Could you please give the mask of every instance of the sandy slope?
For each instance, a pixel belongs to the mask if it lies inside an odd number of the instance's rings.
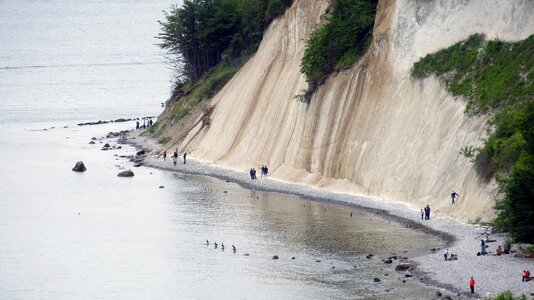
[[[210,102],[214,109],[209,127],[201,127],[201,121],[177,147],[186,148],[191,156],[238,170],[267,163],[276,179],[307,184],[342,193],[371,195],[403,202],[415,210],[429,203],[438,215],[465,221],[492,218],[493,212],[495,185],[482,182],[477,175],[471,162],[459,153],[461,147],[480,144],[485,131],[485,117],[469,117],[464,114],[465,101],[451,96],[436,79],[412,80],[408,71],[419,57],[462,40],[472,33],[485,33],[491,38],[519,40],[534,32],[534,1],[444,0],[427,1],[417,0],[380,0],[374,33],[374,42],[368,54],[352,69],[331,76],[306,105],[293,98],[308,86],[298,68],[309,33],[319,23],[328,5],[325,0],[297,0],[282,18],[275,20],[266,33],[257,53]],[[453,189],[461,195],[458,205],[451,208],[449,195]]]

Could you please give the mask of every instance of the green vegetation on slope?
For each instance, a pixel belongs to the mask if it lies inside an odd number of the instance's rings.
[[[376,10],[377,1],[367,0],[336,0],[333,6],[333,11],[331,15],[327,17],[327,22],[323,25],[315,29],[308,41],[301,63],[301,71],[306,77],[310,85],[310,91],[312,91],[330,74],[334,71],[350,67],[365,53],[372,39],[372,32]]]
[[[157,122],[153,126],[149,128],[149,133],[153,136],[159,136],[164,133],[167,126],[174,124],[189,115],[193,110],[201,101],[212,98],[234,75],[246,61],[247,57],[226,62],[222,62],[208,72],[195,83],[189,83],[181,84],[175,88],[173,98],[179,99],[170,104],[171,113],[159,118]],[[164,144],[169,141],[168,139]]]
[[[165,13],[165,21],[160,22],[162,32],[157,36],[162,42],[158,45],[167,51],[172,61],[180,68],[178,78],[180,82],[196,82],[207,72],[223,60],[230,60],[255,51],[262,37],[264,29],[272,19],[284,12],[286,8],[291,4],[292,0],[185,0],[181,7],[173,6],[170,11]]]
[[[484,298],[487,300],[527,300],[527,298],[525,295],[517,296],[517,297],[513,295],[514,294],[510,291],[506,291],[498,295],[494,298],[490,297],[491,298]]]
[[[514,241],[534,242],[534,64],[534,34],[521,42],[510,43],[499,41],[486,41],[483,35],[473,35],[468,39],[436,53],[427,55],[415,64],[412,71],[414,77],[421,78],[434,74],[444,81],[448,89],[455,95],[467,97],[467,113],[492,113],[491,127],[488,131],[489,135],[481,149],[477,149],[475,162],[482,174],[487,179],[493,177],[497,178],[501,184],[505,193],[504,197],[497,201],[498,216],[495,221],[495,225],[509,230]]]

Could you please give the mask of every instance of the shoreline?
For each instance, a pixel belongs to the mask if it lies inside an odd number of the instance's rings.
[[[321,190],[317,188],[300,184],[283,182],[269,177],[251,181],[248,172],[240,172],[212,163],[188,158],[188,163],[184,165],[180,156],[176,167],[169,160],[165,162],[155,153],[160,151],[161,146],[152,139],[141,135],[142,131],[131,131],[119,139],[120,143],[129,144],[138,149],[146,149],[147,155],[141,160],[144,166],[168,171],[194,175],[208,176],[235,183],[246,189],[294,195],[309,200],[352,208],[399,224],[408,228],[437,236],[444,240],[448,245],[449,252],[458,255],[458,261],[444,261],[443,250],[438,249],[427,254],[409,259],[418,267],[410,273],[419,278],[422,284],[445,290],[443,297],[449,292],[461,297],[482,299],[486,296],[494,296],[508,289],[516,295],[534,296],[534,282],[521,282],[522,271],[534,265],[534,260],[514,257],[514,254],[495,256],[475,256],[480,249],[480,235],[483,231],[483,227],[465,224],[446,218],[437,218],[429,220],[420,220],[420,212],[408,208],[405,204],[388,202],[382,199]],[[503,233],[492,233],[490,238],[497,241],[489,244],[488,252],[492,253],[498,245],[502,245],[507,236]],[[472,275],[476,282],[475,294],[470,294],[468,282]]]

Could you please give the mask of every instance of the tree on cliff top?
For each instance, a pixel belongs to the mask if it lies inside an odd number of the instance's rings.
[[[165,12],[165,21],[160,21],[161,32],[157,37],[161,42],[158,46],[165,49],[176,66],[180,66],[178,76],[179,80],[195,82],[199,79],[209,70],[225,59],[231,59],[253,52],[261,40],[266,25],[277,16],[284,12],[286,7],[291,5],[292,0],[185,0],[182,7],[172,6],[170,12]]]

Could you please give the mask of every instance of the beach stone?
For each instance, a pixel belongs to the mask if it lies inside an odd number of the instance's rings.
[[[416,265],[412,263],[407,263],[403,262],[396,266],[395,269],[397,271],[405,271],[412,270],[416,268]]]
[[[374,255],[373,254],[369,254],[365,257],[368,259],[372,258]]]
[[[164,186],[159,186],[160,189],[164,188]]]
[[[89,144],[95,144],[95,141],[90,141]]]
[[[136,153],[137,156],[140,156],[145,154],[147,152],[144,150],[144,149],[137,152]]]
[[[440,291],[436,291],[436,295],[437,297],[441,297],[442,295],[442,293]]]
[[[94,141],[98,139],[96,137],[92,137],[92,138],[90,139]]]
[[[406,278],[410,278],[414,276],[410,274],[405,274],[405,275]]]
[[[116,176],[121,177],[133,177],[134,175],[134,173],[130,170],[126,170],[128,171],[123,171],[117,174],[119,175]]]
[[[443,300],[453,300],[450,296],[446,296],[441,299]]]
[[[82,172],[86,171],[86,168],[83,162],[82,161],[78,161],[72,169],[72,171],[78,172]]]
[[[106,145],[105,143],[101,150],[105,151],[110,149],[112,147],[108,144],[110,143],[106,143]]]
[[[275,255],[271,258],[274,259],[278,259],[280,258],[276,255]]]
[[[138,163],[136,163],[132,166],[135,167],[140,167],[142,165],[139,161]]]
[[[388,259],[384,261],[384,264],[392,264],[393,261],[390,259]]]
[[[317,263],[320,263],[322,261],[320,260],[316,260]]]
[[[380,282],[381,280],[380,279],[375,277],[373,280],[375,282]]]
[[[293,260],[295,260],[295,257],[290,258]]]

